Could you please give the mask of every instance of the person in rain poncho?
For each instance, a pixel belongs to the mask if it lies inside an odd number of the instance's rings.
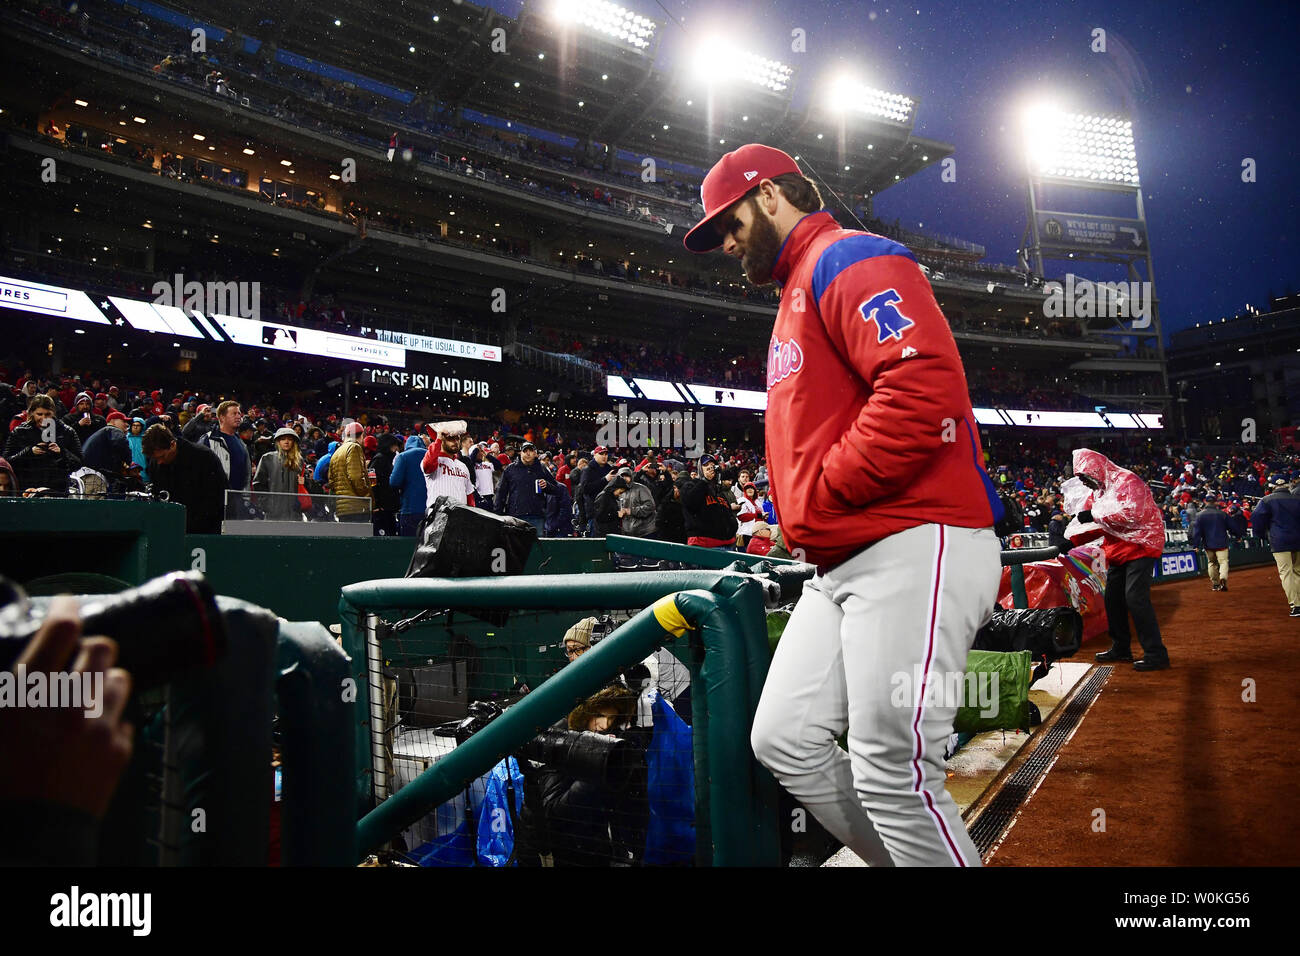
[[[1107,563],[1105,601],[1112,648],[1095,656],[1099,662],[1132,661],[1129,616],[1133,618],[1145,656],[1133,665],[1140,672],[1169,668],[1169,657],[1149,595],[1154,563],[1163,554],[1165,535],[1162,515],[1147,484],[1133,473],[1114,464],[1102,454],[1088,449],[1076,449],[1073,453],[1074,476],[1062,485],[1066,511],[1076,516],[1064,533],[1077,545],[1099,538]]]

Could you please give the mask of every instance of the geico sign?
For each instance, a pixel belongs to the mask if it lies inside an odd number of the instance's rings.
[[[1183,553],[1167,554],[1162,556],[1161,565],[1161,576],[1195,572],[1196,568],[1194,552],[1184,552]]]

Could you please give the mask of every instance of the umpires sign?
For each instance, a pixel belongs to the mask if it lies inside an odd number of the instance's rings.
[[[466,397],[489,398],[490,394],[490,383],[481,379],[463,379],[459,377],[385,369],[362,368],[358,374],[358,384],[405,389],[413,391],[440,391]]]

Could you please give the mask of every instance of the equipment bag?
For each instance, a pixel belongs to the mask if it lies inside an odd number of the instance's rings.
[[[521,519],[497,515],[487,511],[454,502],[443,495],[435,498],[417,529],[416,548],[404,577],[439,577],[452,578],[517,574],[523,571],[537,537],[536,528]],[[466,613],[497,626],[503,626],[509,618],[508,609],[465,608]]]
[[[1033,663],[1028,652],[1003,653],[972,650],[967,657],[965,679],[962,685],[962,703],[955,716],[953,728],[956,733],[978,733],[991,730],[1030,730],[1030,717],[1028,693]]]
[[[433,502],[417,530],[417,544],[405,576],[454,578],[522,573],[537,536],[534,526],[520,519],[497,515],[484,510],[453,502],[445,496],[438,496]]]
[[[995,608],[991,621],[978,631],[973,645],[974,649],[1005,652],[1028,650],[1035,662],[1044,661],[1048,664],[1061,658],[1070,657],[1078,651],[1082,640],[1083,618],[1073,607],[1064,607],[1012,609]]]

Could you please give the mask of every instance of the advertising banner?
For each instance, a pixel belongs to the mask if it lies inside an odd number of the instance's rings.
[[[1037,215],[1038,235],[1043,246],[1076,251],[1108,251],[1128,253],[1145,252],[1147,239],[1145,224],[1140,220],[1038,210]]]

